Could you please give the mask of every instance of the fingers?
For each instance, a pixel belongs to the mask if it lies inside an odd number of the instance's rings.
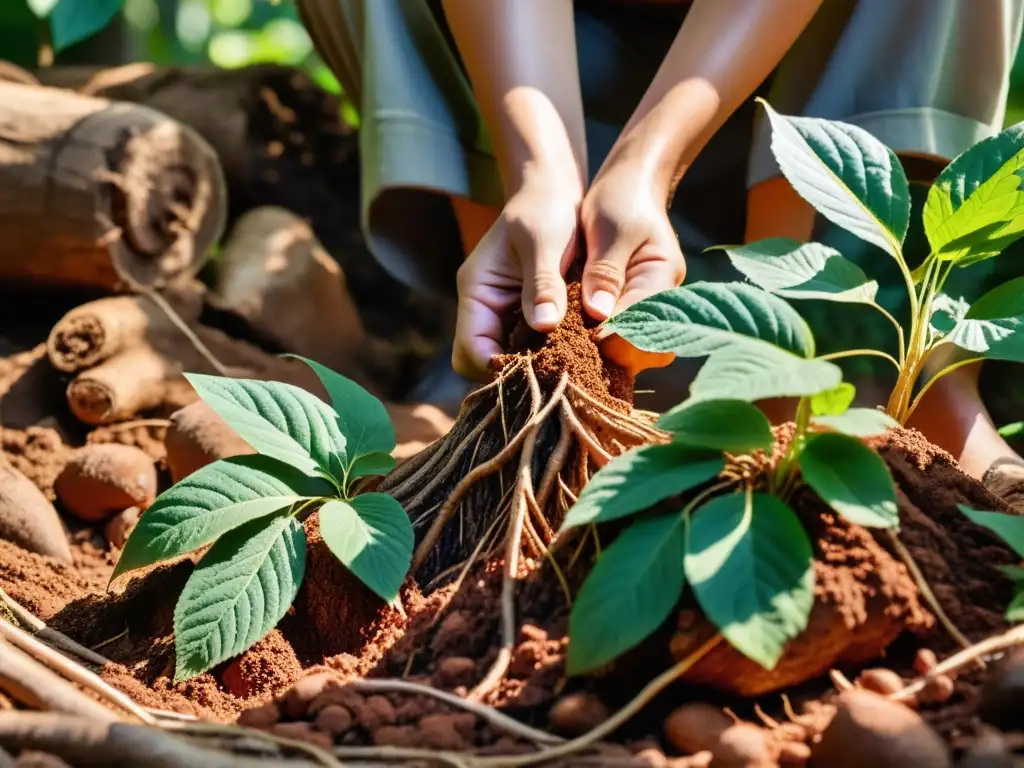
[[[563,239],[530,238],[525,242],[512,243],[521,263],[523,284],[522,289],[522,310],[529,326],[538,332],[549,332],[555,329],[564,317],[567,305],[567,291],[563,275],[565,267],[571,259],[575,244],[572,240],[568,243]]]

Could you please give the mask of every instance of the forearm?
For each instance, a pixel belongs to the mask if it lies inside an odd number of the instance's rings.
[[[814,15],[823,0],[694,0],[682,27],[646,93],[609,156],[606,165],[627,159],[643,162],[668,198],[702,147],[736,109],[746,100],[775,68]]]
[[[492,139],[506,195],[511,195],[532,178],[564,178],[581,192],[587,178],[585,134],[576,53],[572,0],[443,0],[445,14],[467,70],[486,125]]]

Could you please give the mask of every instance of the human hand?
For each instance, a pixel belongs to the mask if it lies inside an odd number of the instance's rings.
[[[667,214],[667,190],[663,190],[642,161],[622,160],[610,164],[600,172],[583,201],[581,209],[581,222],[587,255],[582,281],[584,308],[593,318],[602,321],[631,305],[656,293],[676,287],[682,283],[686,270],[685,260]],[[602,351],[606,357],[634,374],[647,368],[664,367],[675,358],[671,353],[650,353],[639,350],[619,336],[609,335],[602,340]]]
[[[563,276],[576,253],[580,192],[572,186],[547,183],[530,183],[510,197],[498,218],[460,268],[458,274],[459,303],[452,364],[460,375],[475,379],[487,379],[491,358],[504,352],[504,317],[520,300],[525,320],[535,331],[548,332],[557,326],[565,314],[567,299]]]

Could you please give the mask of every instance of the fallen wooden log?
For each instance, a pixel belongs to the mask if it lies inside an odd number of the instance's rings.
[[[110,290],[126,287],[161,286],[197,270],[224,228],[226,202],[224,177],[212,149],[194,131],[149,108],[91,98],[56,89],[0,82],[0,279],[7,284],[54,285]]]
[[[281,350],[306,356],[337,371],[351,375],[365,339],[364,330],[341,268],[322,248],[306,222],[283,208],[265,206],[249,212],[238,221],[231,237],[221,251],[217,260],[215,286],[208,299],[212,306],[241,318],[258,338],[268,341]]]

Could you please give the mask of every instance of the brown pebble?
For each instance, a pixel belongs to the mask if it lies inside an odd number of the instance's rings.
[[[55,482],[54,489],[65,508],[86,522],[100,522],[132,506],[145,510],[157,496],[157,473],[152,458],[138,447],[110,443],[87,445],[75,451]]]
[[[317,728],[336,737],[343,735],[352,727],[353,719],[348,709],[339,705],[328,705],[317,713],[315,723]]]
[[[597,695],[589,692],[576,692],[561,697],[552,707],[549,713],[549,723],[552,730],[560,734],[570,736],[579,736],[602,724],[609,716],[608,709]]]
[[[476,724],[476,717],[470,713],[457,713],[453,714],[436,714],[424,716],[419,722],[420,736],[422,745],[430,749],[446,751],[463,751],[472,748],[472,737]]]
[[[937,656],[931,649],[925,648],[921,648],[916,652],[913,664],[914,670],[920,675],[926,675],[932,671],[938,664]]]
[[[978,713],[983,722],[1007,731],[1016,731],[1020,729],[1021,713],[1024,709],[1024,648],[1019,647],[1011,650],[1002,658],[991,665],[987,671],[981,691],[981,698]]]
[[[676,709],[667,719],[665,725],[665,736],[671,744],[681,751],[693,754],[708,751],[713,757],[712,764],[717,768],[773,768],[777,765],[768,732],[752,724],[735,722],[718,709],[707,704],[691,703]]]
[[[717,743],[719,737],[734,721],[717,708],[703,703],[691,703],[682,706],[673,711],[666,720],[664,727],[666,739],[679,751],[692,754],[708,749],[708,744]]]
[[[331,749],[333,745],[333,740],[329,734],[318,731],[308,722],[289,722],[275,724],[270,728],[270,732],[278,737],[303,741],[325,749]]]
[[[356,720],[360,726],[368,730],[372,731],[382,726],[394,724],[396,718],[394,705],[383,695],[374,695],[366,698],[362,707],[354,713]]]
[[[441,660],[437,667],[435,678],[437,684],[446,687],[454,687],[460,685],[470,685],[474,682],[476,666],[476,662],[472,659],[460,656],[451,656]]]
[[[944,703],[950,700],[954,694],[955,690],[955,683],[949,676],[943,675],[927,680],[924,688],[917,695],[918,702],[935,705]]]
[[[856,684],[863,688],[876,693],[887,696],[903,689],[904,685],[902,678],[892,670],[884,668],[875,668],[863,671],[856,679]]]
[[[948,768],[952,765],[948,751],[942,740],[927,724],[920,715],[909,708],[870,691],[853,689],[840,694],[835,716],[817,744],[812,749],[812,764],[838,768],[905,768],[910,765],[919,768]]]
[[[133,529],[138,522],[141,512],[138,507],[132,506],[113,516],[106,524],[104,530],[105,536],[112,547],[123,549],[124,545]]]
[[[207,404],[200,400],[180,409],[172,415],[165,439],[167,462],[173,481],[177,482],[204,466],[222,458],[253,453],[253,449],[232,430],[222,418]]]
[[[343,706],[351,712],[355,712],[364,705],[365,698],[351,687],[340,684],[329,684],[313,701],[308,707],[307,714],[313,718],[324,708],[331,705]]]
[[[244,711],[238,716],[237,725],[264,730],[277,723],[280,719],[281,714],[277,705],[273,702],[267,702],[259,706]]]
[[[311,704],[325,689],[328,685],[337,680],[336,676],[329,672],[318,672],[298,679],[284,695],[283,710],[289,716],[296,719],[304,717]]]
[[[72,557],[66,534],[59,515],[54,507],[34,483],[0,456],[0,537],[36,554],[52,557],[65,563],[71,563]]]

